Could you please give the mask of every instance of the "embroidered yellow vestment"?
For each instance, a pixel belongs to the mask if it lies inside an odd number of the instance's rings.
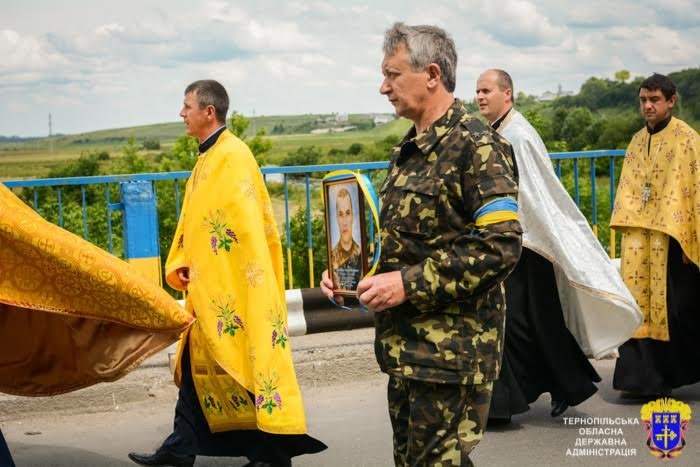
[[[100,382],[113,381],[125,375],[147,357],[175,342],[194,318],[161,288],[142,276],[136,268],[69,232],[44,220],[0,183],[0,392],[26,396],[49,396],[82,388]]]
[[[610,227],[622,232],[621,265],[623,279],[637,301],[643,313],[644,321],[633,337],[638,338],[651,338],[664,341],[669,340],[667,315],[666,282],[669,237],[673,237],[680,245],[686,256],[696,265],[700,265],[700,245],[698,238],[700,231],[700,158],[698,133],[682,121],[672,117],[666,128],[652,135],[645,128],[635,134],[627,150],[616,196]]]
[[[181,215],[166,266],[166,281],[177,290],[185,289],[177,274],[178,269],[189,268],[186,306],[198,319],[180,342],[175,378],[180,383],[182,350],[188,338],[193,378],[200,403],[212,432],[240,429],[260,429],[271,433],[296,434],[306,433],[303,405],[293,365],[288,334],[281,247],[271,203],[260,171],[248,147],[229,131],[224,131],[213,146],[199,157],[188,182]]]

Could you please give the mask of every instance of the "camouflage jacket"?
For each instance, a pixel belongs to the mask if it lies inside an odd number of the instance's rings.
[[[521,226],[514,220],[476,227],[473,214],[482,206],[495,198],[517,197],[517,170],[511,146],[496,132],[468,114],[458,99],[449,110],[423,133],[416,135],[414,126],[394,149],[387,176],[380,190],[381,203],[380,220],[382,244],[379,273],[400,270],[408,300],[397,307],[375,314],[376,335],[375,352],[382,370],[392,375],[441,383],[477,384],[497,379],[502,353],[505,316],[505,296],[502,282],[516,265],[521,251]]]

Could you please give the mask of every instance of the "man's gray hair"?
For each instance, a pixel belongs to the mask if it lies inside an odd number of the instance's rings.
[[[457,56],[455,44],[451,36],[444,30],[435,26],[423,25],[409,26],[401,22],[397,22],[385,32],[383,48],[385,55],[389,56],[393,55],[399,46],[404,45],[408,51],[410,64],[415,72],[423,70],[432,63],[437,64],[441,71],[441,81],[448,92],[454,92],[456,81]]]
[[[215,109],[218,123],[225,124],[229,105],[229,97],[224,87],[218,82],[214,80],[199,80],[189,84],[185,90],[185,95],[195,92],[200,109],[204,109],[211,104]]]

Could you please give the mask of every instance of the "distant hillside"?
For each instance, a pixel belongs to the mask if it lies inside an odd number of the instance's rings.
[[[288,154],[301,147],[315,146],[327,153],[333,150],[345,150],[355,143],[369,146],[389,136],[403,136],[408,130],[411,124],[408,120],[400,118],[368,130],[350,131],[339,133],[331,133],[318,135],[310,134],[286,135],[271,135],[272,147],[267,158],[269,163],[278,164]],[[343,160],[335,160],[332,162],[343,162]]]
[[[112,167],[121,156],[133,137],[139,152],[150,160],[156,160],[173,150],[177,139],[185,134],[183,122],[167,123],[97,131],[71,135],[61,135],[50,138],[7,138],[0,141],[0,179],[44,177],[68,163],[84,155],[98,155],[102,170],[111,174]],[[408,129],[409,123],[403,119],[396,119],[390,114],[354,114],[338,116],[334,114],[307,114],[288,116],[260,116],[252,118],[246,132],[247,137],[254,136],[254,132],[264,128],[273,145],[265,160],[270,164],[278,163],[288,155],[303,146],[314,145],[325,153],[331,150],[345,150],[355,142],[370,147],[376,142],[389,136],[400,136]],[[311,129],[329,129],[324,134],[310,134]],[[351,131],[335,131],[352,126]]]
[[[37,137],[29,137],[9,136],[0,136],[0,143],[14,143],[31,141],[32,140],[37,139]]]
[[[87,150],[104,149],[125,144],[131,137],[140,143],[149,140],[159,141],[162,145],[169,146],[180,136],[184,134],[184,124],[180,122],[165,123],[104,130],[68,135],[58,135],[51,138],[53,150],[58,151],[64,149]],[[246,132],[246,136],[251,136],[264,127],[268,136],[282,135],[309,134],[313,129],[326,128],[335,128],[352,126],[359,130],[367,130],[374,127],[374,114],[351,114],[339,117],[335,114],[302,114],[304,115],[266,116],[248,117],[251,123]],[[15,136],[0,136],[0,158],[3,150],[21,151],[48,148],[49,138],[43,137],[22,138]]]

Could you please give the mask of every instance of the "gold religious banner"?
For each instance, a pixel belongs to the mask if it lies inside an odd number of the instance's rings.
[[[196,319],[160,287],[141,275],[140,270],[65,230],[44,220],[6,187],[0,183],[0,392],[24,396],[51,396],[83,388],[97,383],[115,381],[137,367],[144,359],[171,345]]]
[[[325,202],[325,218],[328,258],[328,270],[334,286],[334,293],[338,295],[355,296],[358,283],[368,272],[366,231],[365,224],[365,197],[356,177],[352,175],[339,175],[323,179],[323,190]]]

